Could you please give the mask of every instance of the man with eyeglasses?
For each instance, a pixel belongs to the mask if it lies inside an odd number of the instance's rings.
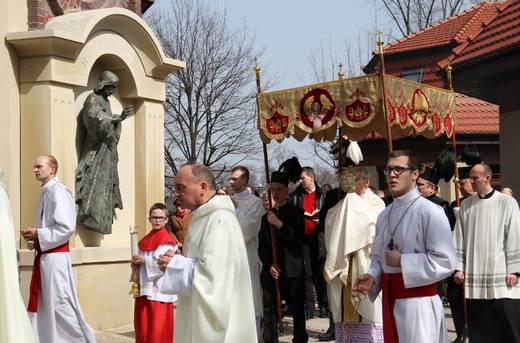
[[[456,256],[448,220],[441,208],[421,196],[416,187],[421,162],[418,157],[410,151],[396,150],[390,154],[384,173],[387,177],[389,188],[394,197],[394,202],[383,211],[378,218],[376,226],[376,235],[370,255],[371,265],[367,273],[358,277],[353,290],[368,295],[372,302],[382,290],[383,314],[383,327],[385,343],[390,342],[449,342],[442,301],[436,294],[436,283],[452,274],[456,264]]]
[[[436,204],[442,207],[445,212],[446,216],[449,217],[449,203],[437,195],[438,185],[440,178],[439,174],[436,169],[431,166],[427,164],[421,164],[421,168],[419,177],[417,181],[417,185],[418,189],[422,196]]]
[[[164,273],[158,269],[158,257],[170,249],[174,250],[178,249],[177,242],[169,234],[165,226],[168,221],[169,212],[163,203],[155,203],[149,210],[149,221],[153,229],[140,240],[138,246],[139,250],[137,255],[132,256],[132,268],[137,270],[139,277],[139,294],[134,295],[135,302],[134,309],[134,329],[137,342],[172,342],[174,329],[174,302],[178,298],[170,294],[164,294],[160,291],[164,278]]]
[[[229,196],[216,196],[214,176],[209,168],[199,163],[187,163],[179,169],[174,182],[175,190],[174,195],[179,201],[182,207],[192,210],[192,219],[181,255],[171,250],[159,257],[159,267],[165,274],[161,291],[165,293],[178,295],[178,305],[176,310],[174,342],[230,343],[241,342],[256,342],[257,338],[251,282],[244,239],[235,212],[235,208]]]
[[[232,200],[235,207],[235,212],[243,234],[245,241],[251,279],[256,319],[257,331],[260,332],[260,321],[262,314],[262,302],[260,278],[260,262],[258,254],[258,234],[260,230],[262,216],[264,212],[262,199],[250,193],[249,189],[247,188],[250,177],[250,172],[245,166],[235,166],[231,171],[230,180],[230,184],[233,191]]]

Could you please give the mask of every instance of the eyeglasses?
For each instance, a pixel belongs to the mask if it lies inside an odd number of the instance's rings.
[[[155,221],[163,221],[167,218],[165,217],[158,217],[152,216],[154,217],[150,217],[150,220]]]
[[[408,170],[411,170],[411,168],[408,168],[397,166],[393,167],[387,167],[383,168],[383,172],[385,176],[386,176],[390,175],[392,171],[393,171],[395,175],[400,175],[404,172]]]

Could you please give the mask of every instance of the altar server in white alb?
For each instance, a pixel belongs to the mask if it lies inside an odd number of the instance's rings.
[[[38,226],[25,229],[23,235],[26,240],[34,241],[36,252],[30,288],[30,295],[28,309],[34,331],[40,343],[96,342],[95,332],[86,322],[77,297],[69,250],[69,238],[74,234],[76,225],[76,213],[75,204],[71,193],[57,178],[58,163],[54,157],[49,155],[45,155],[37,158],[34,164],[34,172],[37,178],[42,184],[37,206]]]
[[[390,154],[384,172],[387,177],[389,188],[395,199],[379,216],[376,225],[376,235],[370,255],[371,265],[367,273],[358,278],[354,290],[367,294],[372,301],[382,291],[383,321],[384,343],[448,342],[448,335],[445,321],[443,304],[436,292],[436,283],[451,275],[456,266],[456,255],[452,240],[449,222],[441,207],[422,197],[417,189],[416,184],[419,173],[420,159],[410,151],[396,150]]]
[[[489,342],[520,342],[520,288],[518,281],[520,270],[520,212],[518,204],[513,197],[502,194],[491,187],[492,170],[489,166],[483,163],[474,165],[470,173],[470,182],[476,193],[462,201],[459,212],[455,211],[457,218],[454,231],[454,243],[456,248],[458,259],[454,281],[460,284],[465,281],[465,297],[467,301],[467,318],[470,343]]]
[[[244,238],[235,213],[235,208],[229,196],[216,196],[214,176],[205,165],[190,163],[181,167],[174,180],[175,194],[182,207],[192,210],[193,216],[182,251],[182,255],[170,250],[159,258],[159,266],[165,273],[161,291],[165,293],[179,295],[175,318],[174,343],[221,343],[256,342],[257,338],[251,282]]]
[[[260,277],[260,262],[258,254],[258,234],[260,230],[262,216],[264,212],[262,199],[250,193],[247,187],[249,182],[250,174],[249,170],[243,166],[235,166],[231,171],[230,180],[230,184],[233,191],[232,200],[235,206],[235,210],[245,241],[251,279],[257,329],[258,333],[260,329],[260,320],[263,311],[261,290]]]
[[[34,336],[20,291],[19,278],[17,268],[17,254],[12,213],[9,199],[6,188],[2,181],[4,170],[0,167],[0,342],[32,343],[35,342]]]

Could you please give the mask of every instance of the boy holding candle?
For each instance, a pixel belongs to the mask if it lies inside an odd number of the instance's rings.
[[[139,268],[139,277],[140,293],[134,296],[135,300],[134,317],[134,326],[137,343],[155,342],[173,342],[174,314],[173,302],[177,299],[175,295],[164,294],[160,291],[164,274],[159,268],[157,262],[159,256],[170,249],[177,250],[177,243],[169,234],[165,226],[168,220],[168,211],[165,205],[161,203],[156,203],[149,209],[149,220],[153,229],[138,243],[139,254],[132,257],[132,268]]]

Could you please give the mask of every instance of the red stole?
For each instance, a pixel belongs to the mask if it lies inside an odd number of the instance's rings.
[[[39,244],[38,238],[36,238],[34,243],[36,251],[36,256],[33,264],[31,281],[30,286],[30,295],[27,310],[29,312],[37,312],[39,291],[41,279],[40,269],[40,265],[41,255],[44,254],[54,253],[61,252],[69,252],[69,243],[68,241],[62,245],[42,252],[41,248]]]
[[[138,246],[141,251],[151,251],[155,250],[158,246],[162,244],[169,243],[176,244],[177,242],[172,238],[168,232],[165,227],[157,230],[153,229],[144,237],[139,241]]]
[[[431,296],[437,295],[436,289],[438,284],[434,283],[429,285],[411,288],[405,288],[402,273],[388,274],[390,273],[383,273],[382,290],[382,301],[383,327],[384,343],[397,343],[399,342],[395,319],[393,314],[395,301],[397,299]]]

